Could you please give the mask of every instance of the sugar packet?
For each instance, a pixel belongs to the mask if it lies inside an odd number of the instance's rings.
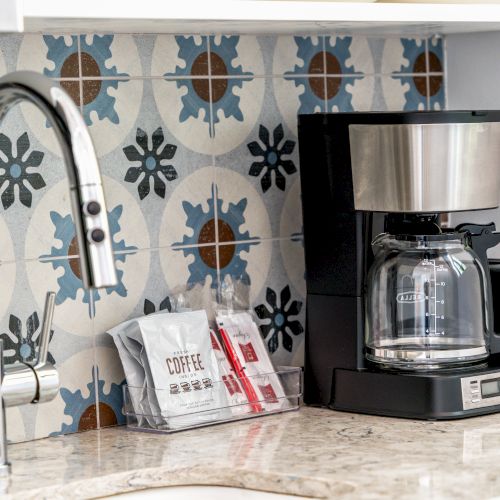
[[[216,318],[220,334],[229,357],[235,370],[239,377],[254,411],[258,412],[264,409],[268,411],[286,409],[289,405],[283,387],[276,373],[268,352],[261,335],[259,329],[248,312],[218,313]]]
[[[251,410],[247,403],[249,403],[248,398],[235,371],[214,331],[210,330],[210,334],[213,350],[219,366],[221,380],[225,387],[227,392],[226,394],[228,402],[228,405],[232,415],[239,415],[251,412]]]

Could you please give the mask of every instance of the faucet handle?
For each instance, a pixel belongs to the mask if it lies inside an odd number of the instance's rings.
[[[43,316],[42,327],[39,339],[39,347],[37,360],[33,367],[37,382],[37,390],[36,395],[32,402],[34,403],[48,401],[52,400],[57,394],[59,390],[59,376],[57,370],[52,364],[47,362],[49,343],[55,303],[55,292],[49,291],[46,296],[44,312]]]
[[[47,360],[50,336],[54,310],[55,306],[55,292],[49,291],[46,296],[41,332],[39,338],[39,347],[37,360],[35,366],[40,366],[46,364]]]

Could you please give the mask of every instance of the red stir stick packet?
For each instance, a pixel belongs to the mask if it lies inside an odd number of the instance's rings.
[[[222,340],[228,356],[243,386],[254,412],[262,411],[262,405],[266,411],[285,409],[289,404],[279,378],[276,373],[258,327],[248,312],[236,312],[232,313],[217,314],[217,322]]]
[[[237,415],[256,411],[254,410],[253,405],[249,405],[250,402],[247,395],[248,391],[244,389],[243,383],[239,375],[234,368],[219,340],[216,333],[211,330],[210,334],[214,353],[218,362],[222,381],[226,389],[228,402],[233,415]]]

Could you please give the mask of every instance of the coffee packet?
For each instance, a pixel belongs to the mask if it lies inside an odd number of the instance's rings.
[[[117,348],[125,375],[126,380],[128,387],[128,392],[138,421],[138,425],[142,426],[145,419],[152,428],[165,424],[165,420],[161,414],[155,391],[151,372],[145,349],[143,345],[142,337],[137,319],[133,319],[124,322],[117,326],[108,330],[108,334],[111,335]],[[155,314],[161,315],[168,314],[168,311],[161,311]]]
[[[175,313],[161,312],[128,321],[109,331],[118,347],[117,337],[123,344],[119,351],[128,383],[141,383],[147,394],[150,413],[146,418],[151,427],[177,428],[201,425],[211,421],[228,418],[226,390],[223,384],[218,383],[221,378],[219,367],[212,345],[206,311],[190,311]],[[137,413],[145,408],[145,403],[136,396],[130,399]],[[142,369],[139,375],[126,372],[137,368],[136,364],[131,363],[131,358],[138,359]],[[134,354],[122,347],[127,344],[136,348]]]
[[[285,392],[277,375],[258,327],[248,312],[218,313],[216,319],[224,346],[228,355],[245,391],[254,412],[280,410],[287,408],[289,403],[285,396]]]

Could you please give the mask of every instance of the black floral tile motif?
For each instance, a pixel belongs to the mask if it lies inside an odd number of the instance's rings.
[[[0,134],[0,169],[3,169],[3,173],[0,173],[0,188],[3,188],[6,183],[7,185],[1,196],[2,205],[4,209],[8,209],[15,201],[15,186],[18,185],[19,199],[22,204],[27,207],[31,207],[32,201],[32,194],[29,187],[38,190],[46,186],[45,182],[41,174],[31,170],[40,166],[44,157],[44,153],[39,151],[34,150],[25,158],[30,148],[30,141],[26,131],[17,139],[16,148],[16,154],[14,157],[11,139],[4,134]]]
[[[123,150],[128,160],[132,162],[140,162],[140,166],[130,167],[127,171],[124,179],[126,182],[135,183],[143,173],[143,177],[138,186],[138,193],[141,200],[145,198],[150,192],[150,179],[153,179],[155,193],[162,198],[165,198],[166,186],[164,179],[171,181],[175,180],[178,176],[177,172],[173,165],[164,163],[168,160],[172,160],[178,146],[167,143],[162,147],[165,141],[164,135],[161,126],[152,133],[152,146],[150,150],[148,143],[149,142],[147,133],[138,127],[136,134],[136,142],[140,150],[134,145],[126,146]]]
[[[16,361],[23,362],[33,362],[37,356],[38,350],[38,343],[41,330],[39,332],[40,322],[36,311],[30,315],[26,321],[26,335],[23,335],[23,329],[21,320],[16,316],[11,314],[9,320],[9,329],[12,335],[5,333],[0,334],[0,338],[3,342],[4,356],[5,360],[11,363]],[[47,358],[50,363],[55,364],[55,360],[49,351]],[[55,332],[51,330],[49,341],[50,342]]]
[[[144,314],[147,315],[156,312],[156,307],[154,303],[148,299],[145,299],[144,304]],[[172,305],[170,299],[168,296],[160,302],[159,306],[158,311],[167,310],[170,312],[172,311]]]
[[[282,158],[293,153],[295,142],[288,139],[280,146],[284,138],[283,124],[279,124],[273,131],[273,144],[271,144],[269,130],[261,124],[259,127],[259,138],[264,147],[256,141],[251,142],[247,146],[251,154],[255,157],[263,157],[262,161],[253,162],[249,171],[249,175],[257,177],[265,170],[265,172],[261,179],[261,186],[264,193],[272,186],[272,173],[274,172],[276,186],[284,192],[286,185],[286,179],[280,169],[280,166],[287,175],[294,174],[297,170],[292,160]]]
[[[304,331],[300,321],[291,319],[292,316],[296,316],[300,313],[302,306],[302,302],[295,300],[291,301],[291,295],[290,288],[287,284],[281,291],[279,305],[276,292],[270,288],[266,288],[266,298],[267,304],[261,304],[254,308],[259,319],[269,321],[260,325],[261,332],[268,343],[268,348],[270,353],[274,353],[279,347],[279,335],[281,332],[283,348],[292,353],[293,345],[293,339],[290,334],[296,336],[302,334]]]

